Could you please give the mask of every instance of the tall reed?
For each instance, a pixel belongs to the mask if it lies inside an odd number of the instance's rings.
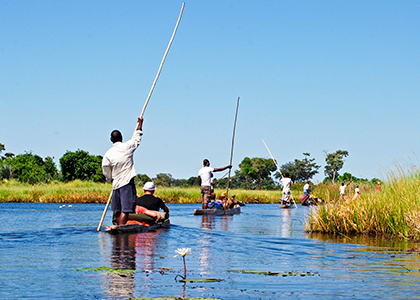
[[[404,168],[400,165],[398,165],[387,172],[387,178],[386,182],[382,184],[381,191],[377,193],[374,189],[365,188],[362,192],[361,197],[353,200],[350,197],[347,201],[334,203],[330,201],[325,205],[319,207],[309,214],[306,224],[306,231],[315,232],[350,234],[380,234],[407,239],[420,239],[420,174],[418,168],[414,165]]]

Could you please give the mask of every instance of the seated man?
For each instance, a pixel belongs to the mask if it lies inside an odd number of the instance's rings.
[[[223,207],[223,203],[219,200],[214,199],[216,198],[216,197],[215,193],[211,193],[211,195],[210,200],[211,200],[208,204],[208,209],[222,209]]]
[[[146,182],[143,187],[144,195],[136,199],[136,212],[138,212],[137,206],[139,206],[152,211],[159,211],[159,209],[161,209],[166,212],[166,216],[168,219],[169,215],[169,209],[166,205],[163,200],[153,195],[156,189],[153,183],[154,182]]]

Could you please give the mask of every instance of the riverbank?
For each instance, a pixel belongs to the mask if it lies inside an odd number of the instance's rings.
[[[380,192],[362,193],[360,197],[353,200],[349,199],[343,202],[331,203],[320,207],[309,214],[305,229],[309,232],[318,232],[331,234],[350,235],[358,234],[377,235],[381,235],[409,239],[420,240],[420,174],[418,169],[414,165],[407,170],[398,165],[397,167],[388,173],[388,178],[387,183],[382,186]]]
[[[47,184],[32,185],[21,183],[17,181],[11,181],[0,183],[0,202],[55,203],[106,203],[112,188],[111,184],[107,183],[97,183],[77,180],[68,183],[54,182]],[[172,188],[158,187],[154,194],[168,203],[200,203],[201,199],[200,188],[198,187]],[[260,191],[239,189],[229,191],[229,195],[235,194],[237,200],[249,203],[278,203],[281,197],[281,191]],[[215,191],[218,196],[226,190],[216,188]],[[140,197],[143,193],[141,187],[137,187],[137,192]],[[296,199],[300,196],[296,193]]]

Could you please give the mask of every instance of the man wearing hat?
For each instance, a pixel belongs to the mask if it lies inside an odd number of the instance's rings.
[[[166,205],[163,200],[153,195],[156,189],[154,183],[152,182],[146,182],[143,187],[144,195],[136,199],[136,205],[144,207],[149,210],[158,211],[161,209],[167,213],[167,217],[169,217],[169,209]]]

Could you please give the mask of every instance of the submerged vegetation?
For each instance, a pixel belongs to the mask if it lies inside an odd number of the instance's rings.
[[[353,199],[351,197],[342,202],[327,201],[327,204],[319,207],[309,215],[306,226],[306,231],[345,235],[362,234],[378,235],[378,234],[406,239],[420,239],[420,173],[418,168],[413,165],[406,169],[399,165],[387,173],[387,183],[381,186],[381,189],[377,192],[362,192],[360,197]]]

